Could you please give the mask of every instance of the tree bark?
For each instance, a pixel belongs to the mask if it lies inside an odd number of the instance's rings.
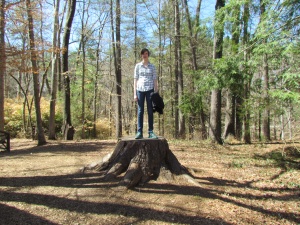
[[[6,61],[5,42],[5,0],[1,0],[0,13],[0,130],[4,130],[4,81],[6,69]]]
[[[249,75],[249,72],[247,68],[244,68],[244,73],[248,75],[248,79],[245,79],[244,90],[244,98],[243,100],[240,96],[237,100],[237,119],[236,132],[237,138],[241,137],[242,133],[240,128],[242,123],[239,118],[242,113],[242,106],[244,102],[248,102],[250,94],[250,91],[252,76]],[[249,11],[249,4],[247,1],[244,6],[243,19],[243,46],[247,46],[249,39],[248,24],[250,12]],[[249,144],[251,143],[250,122],[250,111],[249,107],[245,106],[243,106],[245,111],[245,113],[243,117],[244,125],[244,133],[243,138],[245,142],[245,143]],[[244,52],[244,61],[245,63],[249,61],[249,53],[247,48]]]
[[[236,99],[231,90],[227,90],[226,97],[226,101],[225,118],[224,137],[225,140],[229,135],[235,136],[235,115],[236,103],[235,101]]]
[[[211,140],[220,144],[224,143],[223,142],[221,138],[221,92],[220,88],[212,90],[211,97],[211,111],[210,118],[209,135]],[[223,16],[218,15],[218,10],[225,6],[225,0],[217,0],[215,8],[216,12],[216,19],[215,17],[216,24],[214,34],[214,50],[213,59],[217,59],[222,58],[222,49],[223,43],[224,27]]]
[[[57,60],[58,53],[57,48],[58,50],[57,41],[58,34],[59,18],[59,0],[56,0],[55,4],[54,13],[54,17],[52,47],[52,78],[51,97],[50,106],[49,127],[49,137],[48,135],[49,140],[55,140],[56,138],[55,125],[56,103],[57,91],[58,84],[58,80],[57,71],[58,73],[57,67],[58,63],[57,65],[58,58]]]
[[[81,35],[79,52],[81,48],[82,56],[82,70],[81,89],[81,121],[82,125],[81,134],[81,138],[84,139],[86,138],[85,132],[86,126],[85,100],[85,94],[86,66],[86,48],[85,48],[87,41],[88,43],[88,38],[86,34],[87,27],[86,25],[85,16],[86,8],[86,4],[84,0],[82,3],[83,4],[82,9],[81,28]],[[86,19],[87,21],[88,19],[88,18]]]
[[[42,124],[42,119],[41,114],[40,103],[39,82],[39,72],[37,62],[38,55],[37,54],[35,46],[34,31],[33,33],[34,28],[33,23],[32,6],[30,0],[26,0],[26,4],[28,24],[28,30],[30,45],[31,60],[32,66],[33,83],[34,89],[34,98],[36,117],[36,125],[37,133],[38,145],[42,145],[46,143],[46,141]]]
[[[76,0],[68,0],[68,13],[65,27],[64,32],[63,43],[63,47],[62,62],[63,66],[64,88],[64,118],[63,133],[65,140],[73,140],[74,130],[74,129],[71,122],[71,104],[70,100],[71,96],[70,89],[70,79],[68,65],[68,54],[70,34],[72,24],[75,12],[76,6]]]
[[[178,0],[173,0],[174,14],[174,24],[175,22],[174,31],[174,63],[175,85],[175,137],[178,138],[184,138],[185,134],[185,120],[184,116],[182,112],[179,108],[180,103],[183,93],[183,87],[182,66],[181,41],[180,38],[180,18],[179,5]]]
[[[116,134],[117,138],[121,137],[122,135],[122,102],[121,100],[122,90],[121,88],[122,82],[121,57],[121,11],[120,0],[117,0],[116,3],[116,62],[115,66],[116,76],[116,94],[117,98],[116,105]]]
[[[268,55],[267,53],[263,53],[263,93],[264,102],[263,121],[263,131],[264,139],[268,141],[271,140],[270,133],[270,112],[269,105],[270,101],[269,96],[269,70],[268,59]],[[266,3],[262,0],[260,2],[260,14],[261,12],[260,19],[260,23],[263,21],[265,12],[266,10]],[[264,43],[266,43],[266,40],[264,40]]]
[[[241,116],[235,113],[240,110],[237,107],[241,106],[237,104],[237,98],[242,94],[241,91],[237,90],[235,85],[229,87],[226,92],[227,92],[226,110],[225,118],[224,139],[226,139],[229,135],[233,136],[237,138],[236,133],[236,121],[240,121],[237,117]],[[235,55],[234,56],[238,54],[240,35],[240,7],[239,5],[235,5],[232,10],[232,15],[235,20],[232,25],[231,33],[232,35],[231,54]],[[235,78],[235,83],[241,85],[243,85],[243,77],[239,71],[240,76],[237,78]]]
[[[180,164],[176,157],[169,148],[168,142],[164,138],[154,139],[142,139],[138,140],[131,138],[119,140],[114,151],[106,156],[99,162],[93,163],[82,168],[80,172],[84,172],[88,170],[92,170],[103,171],[103,178],[106,180],[116,179],[120,174],[125,173],[120,184],[128,188],[133,188],[138,185],[142,185],[151,180],[155,180],[161,177],[168,180],[172,178],[173,175],[187,175],[189,181],[193,181],[193,179],[186,168]]]

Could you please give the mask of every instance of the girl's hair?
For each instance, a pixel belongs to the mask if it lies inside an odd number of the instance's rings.
[[[143,48],[141,51],[141,55],[142,55],[146,52],[148,52],[148,56],[150,56],[150,52],[147,48]]]

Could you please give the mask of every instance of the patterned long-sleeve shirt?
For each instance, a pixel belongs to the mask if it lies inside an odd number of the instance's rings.
[[[136,90],[139,91],[148,91],[152,89],[154,89],[154,82],[157,78],[157,75],[155,66],[149,62],[147,66],[143,65],[143,63],[141,62],[136,64],[134,74],[134,79],[137,79],[137,86]]]

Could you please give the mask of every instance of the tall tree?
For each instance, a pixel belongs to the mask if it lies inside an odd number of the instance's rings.
[[[99,16],[99,21],[101,24],[100,28],[99,29],[97,45],[95,54],[96,56],[96,71],[94,79],[94,86],[93,105],[93,137],[96,138],[96,130],[97,112],[97,104],[99,96],[98,97],[99,87],[99,81],[101,65],[100,66],[101,52],[101,47],[100,49],[101,40],[103,36],[104,29],[106,22],[107,19],[109,15],[108,12],[107,14],[106,12],[102,22],[101,20],[101,16]]]
[[[122,115],[121,111],[122,107],[121,98],[122,91],[121,87],[122,83],[121,60],[121,15],[120,0],[116,0],[116,35],[115,50],[116,48],[115,55],[115,77],[116,95],[117,99],[116,104],[116,134],[117,138],[121,137],[122,135]]]
[[[220,144],[222,144],[221,133],[221,89],[222,88],[218,87],[216,89],[212,90],[211,95],[211,103],[210,120],[209,135],[211,140]],[[224,23],[224,16],[222,11],[221,13],[221,9],[225,6],[225,0],[217,0],[216,3],[215,7],[216,15],[215,13],[214,35],[214,41],[213,58],[214,60],[222,58],[223,48]]]
[[[159,81],[161,80],[163,73],[163,53],[164,47],[163,43],[165,43],[165,41],[163,38],[163,31],[165,30],[162,25],[163,24],[162,13],[162,0],[159,0],[158,19],[158,27],[159,43],[158,47],[159,51],[158,57],[158,78],[159,90],[162,90],[163,88],[162,82]],[[163,115],[159,115],[159,135],[164,136],[164,113]],[[164,93],[162,91],[160,94],[162,98],[164,97]]]
[[[177,102],[175,112],[175,120],[179,124],[174,126],[179,128],[175,130],[175,135],[176,137],[185,138],[185,118],[183,112],[179,109],[178,104],[179,106],[182,99],[182,98],[184,90],[183,89],[183,80],[182,63],[181,42],[180,21],[179,3],[178,0],[174,0],[174,8],[175,28],[174,47],[174,51],[175,55],[174,58],[175,62],[174,66],[175,72],[175,85],[176,87],[175,102]]]
[[[202,0],[198,0],[196,11],[195,23],[193,28],[191,16],[189,11],[188,2],[187,0],[184,0],[185,12],[187,18],[188,28],[188,39],[191,53],[190,56],[192,64],[193,75],[191,80],[190,82],[190,86],[188,92],[189,92],[188,96],[194,96],[195,92],[194,76],[197,72],[198,70],[197,55],[198,33],[198,29],[200,22],[199,23],[200,17],[200,12]],[[196,107],[200,107],[200,120],[201,132],[201,136],[202,140],[207,138],[207,134],[205,122],[205,115],[203,107],[203,104],[202,95],[199,100],[200,104],[201,105]],[[189,128],[190,138],[194,137],[193,136],[195,124],[196,113],[192,110],[189,120]]]
[[[5,0],[1,0],[0,11],[0,130],[4,130],[4,81],[6,69],[6,60],[5,41],[5,4],[6,4]]]
[[[239,95],[238,90],[237,85],[239,86],[243,84],[242,79],[242,78],[239,72],[235,76],[231,76],[234,80],[234,84],[231,85],[227,88],[226,93],[226,100],[225,121],[224,134],[224,138],[226,138],[230,135],[232,136],[236,136],[236,121],[240,121],[241,120],[236,120],[237,116],[236,117],[237,106],[236,102]],[[234,4],[231,9],[231,16],[233,20],[231,27],[232,40],[231,43],[231,50],[232,58],[237,57],[238,53],[239,46],[240,32],[240,5],[238,4]]]
[[[28,32],[30,45],[30,49],[32,69],[33,80],[34,94],[35,111],[36,115],[36,127],[37,133],[38,145],[42,145],[46,143],[46,141],[42,124],[42,119],[41,115],[40,102],[39,81],[39,71],[37,61],[38,56],[35,45],[33,20],[32,7],[30,0],[26,0],[26,4],[28,23]]]
[[[265,51],[265,53],[263,53],[263,66],[262,70],[263,76],[263,90],[264,102],[263,121],[263,133],[265,140],[269,140],[271,139],[270,134],[270,112],[269,105],[270,101],[269,96],[269,70],[268,59],[268,55]],[[261,12],[260,18],[262,22],[266,17],[265,13],[266,13],[266,4],[264,0],[260,0],[260,14]],[[266,42],[266,40],[262,40],[265,42]]]
[[[248,23],[250,14],[249,11],[249,3],[247,0],[244,5],[243,15],[242,20],[243,18],[243,36],[242,43],[244,47],[244,56],[243,58],[244,64],[245,66],[249,59],[249,51],[246,47],[249,41]],[[251,143],[250,126],[250,110],[248,106],[244,104],[243,103],[245,111],[243,118],[244,133],[243,138],[244,142],[249,144]],[[241,109],[242,103],[249,102],[250,93],[251,79],[252,79],[250,75],[246,77],[244,85],[244,100],[246,101],[242,101],[242,98],[238,98],[237,101],[237,118],[240,118],[241,111],[238,109]],[[244,66],[243,70],[244,76],[249,74],[248,69],[248,68]],[[240,135],[240,130],[238,125],[236,129],[237,133],[237,137],[241,136]]]
[[[76,0],[68,0],[68,10],[66,22],[64,29],[63,44],[62,59],[62,63],[64,86],[64,115],[63,134],[65,139],[68,140],[73,140],[74,132],[74,127],[72,126],[71,119],[71,100],[70,77],[69,73],[70,73],[68,65],[69,61],[69,56],[68,58],[69,50],[69,44],[71,29],[75,13],[76,7]]]
[[[57,73],[58,71],[58,48],[57,43],[59,23],[59,6],[60,0],[56,0],[54,4],[54,17],[52,43],[52,77],[51,82],[52,80],[51,91],[50,109],[49,124],[49,137],[48,135],[49,140],[56,140],[55,129],[56,99],[57,97],[58,79]]]
[[[85,21],[85,17],[87,10],[86,1],[84,0],[82,2],[81,31],[80,40],[80,44],[82,55],[82,71],[81,90],[81,118],[82,130],[81,137],[84,138],[85,138],[85,125],[86,121],[85,110],[85,101],[86,101],[85,97],[85,93],[86,87],[85,89],[86,71],[86,43],[88,38],[87,37],[87,22],[89,18],[87,14],[87,17]]]

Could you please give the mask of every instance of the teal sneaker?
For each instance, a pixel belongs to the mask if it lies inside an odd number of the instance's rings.
[[[153,139],[157,139],[158,138],[154,133],[152,130],[150,133],[149,131],[149,138]]]
[[[136,137],[135,135],[135,139],[142,139],[143,138],[143,134],[141,132],[137,132]]]

